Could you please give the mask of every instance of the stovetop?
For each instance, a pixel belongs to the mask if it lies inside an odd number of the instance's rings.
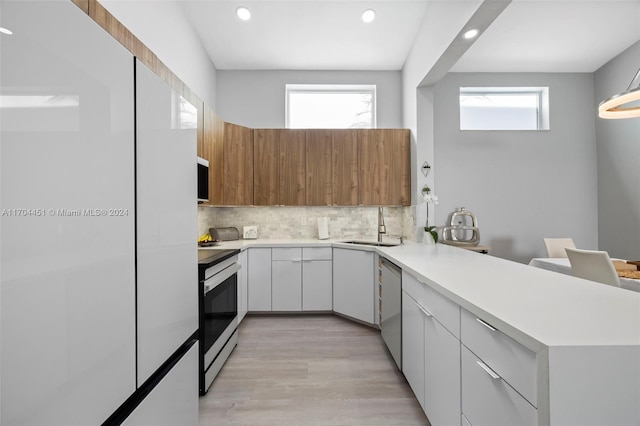
[[[240,249],[225,249],[215,250],[210,249],[206,250],[198,250],[198,265],[206,265],[206,267],[212,266],[240,252]]]

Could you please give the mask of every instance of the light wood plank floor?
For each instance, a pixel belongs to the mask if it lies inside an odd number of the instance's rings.
[[[239,329],[239,343],[206,395],[200,398],[200,425],[429,425],[428,421],[403,376],[398,370],[385,347],[379,331],[333,315],[246,316]]]

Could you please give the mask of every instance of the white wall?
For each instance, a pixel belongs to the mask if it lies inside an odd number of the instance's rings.
[[[611,256],[630,259],[640,259],[640,198],[639,194],[640,182],[640,118],[617,120],[606,120],[597,118],[596,123],[598,170],[598,203],[599,219],[598,223],[599,249],[608,251]],[[596,103],[625,90],[640,66],[640,40],[595,72],[595,93]]]
[[[207,104],[215,110],[216,106],[216,69],[198,37],[188,21],[182,7],[179,2],[150,0],[144,1],[100,0],[101,4],[152,51],[157,55],[159,59]]]
[[[436,187],[440,202],[437,208],[439,226],[444,224],[449,213],[457,207],[464,206],[478,217],[482,245],[490,245],[492,255],[526,263],[533,257],[546,257],[543,241],[543,237],[572,237],[579,248],[592,249],[598,248],[597,221],[598,217],[595,128],[596,101],[594,95],[593,74],[539,74],[451,73],[435,86],[435,141]],[[550,91],[550,131],[459,131],[459,90],[460,86],[548,86]]]
[[[431,172],[426,179],[420,171],[420,167],[425,160],[434,166],[432,92],[431,88],[419,88],[421,82],[447,49],[458,33],[480,6],[483,1],[471,0],[472,1],[442,2],[429,2],[424,20],[417,33],[402,71],[402,101],[403,127],[411,130],[412,138],[411,154],[412,162],[412,204],[416,206],[415,234],[419,240],[426,218],[426,206],[418,197],[418,190],[427,184],[435,190],[434,181],[438,167],[432,167]]]
[[[217,70],[217,113],[226,121],[253,128],[285,128],[285,84],[375,84],[377,88],[377,128],[402,128],[402,114],[401,73],[396,71],[253,71]]]

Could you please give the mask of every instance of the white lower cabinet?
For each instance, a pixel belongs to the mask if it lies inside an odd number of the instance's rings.
[[[424,360],[425,380],[424,409],[432,426],[458,424],[461,412],[460,351],[460,341],[432,316],[426,316],[424,322],[425,356]]]
[[[272,248],[272,311],[302,311],[302,248]]]
[[[333,311],[370,324],[374,324],[374,305],[375,301],[374,294],[375,283],[374,278],[374,253],[369,251],[333,248]]]
[[[333,308],[332,277],[332,251],[331,247],[304,247],[303,252],[302,277],[302,311],[331,311]]]
[[[537,410],[486,364],[472,353],[469,349],[462,345],[462,409],[464,416],[473,425],[511,426],[516,425],[537,425]]]
[[[420,309],[414,299],[403,290],[402,293],[402,369],[406,379],[414,393],[418,401],[424,410],[425,380],[424,314]]]
[[[404,289],[402,295],[402,344],[403,372],[416,397],[433,426],[460,424],[461,407],[460,394],[460,341],[437,321],[430,311],[414,300]]]
[[[271,311],[272,307],[271,301],[272,293],[271,283],[272,271],[271,248],[250,248],[248,251],[247,268],[248,288],[247,292],[248,300],[248,311]]]

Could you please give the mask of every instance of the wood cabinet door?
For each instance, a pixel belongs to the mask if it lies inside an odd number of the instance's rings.
[[[280,129],[279,149],[278,178],[278,185],[277,204],[299,206],[305,205],[306,141],[306,130],[300,130]]]
[[[224,193],[224,198],[223,203],[226,205],[249,205],[253,204],[253,131],[248,128],[230,123],[224,123]]]
[[[279,137],[280,133],[280,129],[256,129],[254,132],[254,203],[255,205],[272,206],[277,204],[278,170]]]
[[[365,205],[410,205],[410,146],[409,131],[405,129],[368,129],[359,131],[360,166],[359,171],[359,203]]]
[[[359,167],[358,144],[358,131],[354,130],[332,130],[332,176],[333,204],[341,206],[351,206],[358,205]]]
[[[315,206],[324,206],[333,204],[332,171],[332,130],[306,130],[306,205]]]
[[[212,109],[205,104],[203,115],[204,120],[203,145],[203,158],[209,161],[209,205],[222,205],[224,201],[224,122]]]

